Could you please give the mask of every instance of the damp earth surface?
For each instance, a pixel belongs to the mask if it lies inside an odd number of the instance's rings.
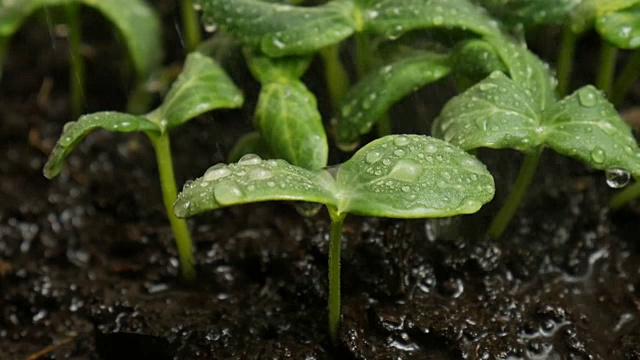
[[[478,154],[496,176],[497,198],[475,215],[436,220],[401,220],[349,216],[344,227],[342,265],[343,318],[337,346],[330,343],[326,321],[327,259],[330,221],[324,210],[311,217],[301,217],[289,203],[263,203],[219,210],[189,220],[195,242],[198,277],[192,282],[182,281],[170,228],[164,214],[152,149],[143,136],[95,132],[70,156],[61,177],[50,182],[42,176],[42,166],[68,118],[65,88],[65,51],[52,46],[47,30],[34,23],[12,45],[0,88],[0,352],[2,359],[114,359],[118,358],[201,359],[640,359],[640,204],[612,213],[606,204],[616,190],[607,187],[605,175],[548,152],[543,155],[542,164],[526,202],[502,239],[489,242],[481,233],[505,197],[519,164],[517,153],[484,151]],[[201,117],[173,134],[176,171],[182,183],[203,174],[210,165],[221,161],[242,128],[227,121],[239,114]],[[88,79],[88,110],[124,107],[123,87],[105,87],[110,74],[94,70]],[[112,47],[93,45],[97,55],[109,53]],[[54,82],[51,93],[38,92],[45,82]],[[97,61],[95,68],[111,69],[108,61]],[[213,178],[225,171],[219,168],[208,174]],[[34,59],[34,46],[43,52]]]

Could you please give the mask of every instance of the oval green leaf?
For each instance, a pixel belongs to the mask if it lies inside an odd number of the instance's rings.
[[[485,203],[492,199],[495,191],[493,178],[484,165],[475,158],[459,148],[441,140],[421,135],[391,135],[376,140],[363,147],[338,169],[337,180],[340,201],[337,208],[339,212],[373,216],[405,218],[442,217],[476,212]]]
[[[275,200],[312,202],[332,205],[336,203],[335,196],[336,192],[334,180],[325,170],[311,171],[290,164],[283,160],[263,160],[256,155],[251,154],[243,157],[236,163],[228,165],[224,164],[218,164],[208,169],[203,176],[185,185],[174,205],[174,211],[177,217],[189,217],[207,211],[227,206],[255,202]]]
[[[562,154],[578,159],[596,169],[604,170],[621,169],[628,171],[636,177],[640,176],[640,151],[630,128],[620,117],[617,111],[602,92],[592,86],[585,86],[559,102],[545,114],[545,126],[547,134],[546,142],[549,147]]]
[[[539,145],[542,140],[540,133],[542,123],[540,115],[541,109],[522,88],[516,85],[514,81],[501,72],[496,71],[484,80],[449,101],[434,122],[432,128],[432,134],[467,150],[483,147],[496,148],[512,148],[520,150],[528,150]]]
[[[580,0],[480,0],[478,2],[487,8],[493,14],[511,27],[522,25],[526,27],[530,27],[542,25],[560,25],[564,23]]]
[[[275,156],[286,160],[292,164],[308,169],[319,169],[326,166],[328,154],[328,145],[320,113],[318,111],[315,97],[299,80],[291,80],[287,82],[269,83],[263,86],[259,97],[254,120],[257,128]]]
[[[257,0],[199,0],[203,11],[203,22],[207,25],[219,26],[232,34],[245,44],[259,49],[269,56],[301,55],[312,53],[328,45],[337,43],[351,35],[355,31],[352,17],[353,5],[350,0],[342,0],[332,1],[318,7],[303,7],[281,4],[268,3]]]
[[[370,131],[371,127],[382,117],[395,102],[422,87],[446,76],[449,72],[448,57],[434,54],[423,54],[407,58],[398,62],[384,66],[372,72],[357,84],[349,90],[334,124],[336,141],[341,148],[353,148],[353,144],[357,143],[359,136]]]
[[[628,49],[636,49],[640,47],[640,2],[632,6],[622,10],[609,12],[597,18],[596,23],[596,28],[603,38],[619,48]]]
[[[272,58],[250,51],[245,51],[245,56],[249,68],[254,77],[262,84],[273,82],[287,81],[290,79],[298,79],[303,75],[310,65],[312,58],[311,56],[292,56],[276,58]]]
[[[232,108],[241,106],[243,99],[241,92],[233,83],[221,67],[210,58],[199,53],[190,53],[187,58],[182,72],[167,94],[161,106],[147,116],[164,130],[169,130],[203,113],[219,108]]]
[[[86,136],[93,130],[100,128],[116,132],[134,132],[138,131],[153,132],[159,133],[161,130],[156,124],[143,117],[115,112],[100,112],[80,117],[78,121],[65,124],[63,131],[60,137],[48,159],[43,171],[45,177],[50,179],[59,174],[64,160],[79,143]]]
[[[493,46],[485,41],[477,39],[472,39],[465,42],[456,47],[451,56],[452,62],[453,73],[456,79],[456,82],[461,88],[466,89],[481,81],[495,71],[501,71],[506,73],[508,71],[504,63]]]
[[[481,35],[499,34],[496,22],[491,19],[481,7],[477,6],[466,0],[433,0],[429,1],[419,0],[383,0],[379,1],[359,0],[364,31],[377,33],[390,38],[396,38],[407,32],[412,30],[434,28],[454,28],[469,31]]]

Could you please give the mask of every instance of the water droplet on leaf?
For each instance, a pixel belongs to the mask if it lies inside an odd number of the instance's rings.
[[[394,139],[394,144],[397,146],[403,146],[407,145],[410,141],[408,137],[404,136],[399,136]]]
[[[617,168],[613,168],[615,169],[610,169],[606,170],[606,182],[609,187],[614,188],[621,188],[625,186],[629,183],[631,177],[629,172],[625,170]]]
[[[243,193],[235,183],[230,181],[225,181],[220,183],[215,187],[214,191],[214,195],[217,202],[221,205],[231,205],[241,201],[243,197]]]
[[[269,170],[262,167],[258,167],[249,171],[248,176],[249,180],[262,180],[271,178],[274,174]]]
[[[578,99],[581,105],[587,107],[593,107],[596,103],[596,95],[592,89],[588,88],[583,88],[579,90],[578,91]]]
[[[225,177],[231,174],[231,170],[225,164],[221,163],[219,163],[209,168],[205,173],[203,177],[204,182],[205,181],[212,181],[220,179]]]
[[[418,180],[422,173],[423,167],[415,161],[411,160],[402,159],[397,163],[389,173],[389,177],[398,180],[406,182],[414,182]]]
[[[594,162],[598,164],[600,164],[604,163],[606,159],[606,155],[604,150],[603,149],[599,147],[595,147],[591,152],[591,157]]]
[[[260,164],[262,160],[261,157],[255,154],[246,154],[239,159],[238,164],[243,165],[255,165]]]
[[[366,156],[365,159],[367,163],[372,164],[379,160],[381,156],[381,153],[377,151],[371,151],[373,152],[369,152]]]

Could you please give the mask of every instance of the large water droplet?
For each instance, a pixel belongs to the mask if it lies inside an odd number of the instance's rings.
[[[174,212],[177,217],[182,218],[186,217],[190,214],[191,202],[182,198],[183,197],[178,197],[174,205]]]
[[[625,186],[629,183],[631,177],[629,172],[625,170],[617,168],[613,168],[615,169],[610,169],[606,170],[606,182],[609,187],[614,188],[621,188]]]
[[[600,164],[604,163],[606,159],[606,155],[605,151],[601,148],[599,147],[595,147],[591,152],[591,157],[594,162],[598,164]]]
[[[418,180],[422,173],[423,167],[418,163],[412,160],[404,159],[398,161],[398,162],[389,173],[389,177],[400,181],[409,182],[414,182]]]
[[[246,154],[239,159],[238,164],[243,165],[256,165],[260,164],[262,160],[261,157],[255,154]]]
[[[220,163],[209,168],[205,173],[203,177],[204,182],[205,181],[212,181],[220,179],[225,177],[231,174],[232,173],[230,169],[228,168],[226,164]]]
[[[250,180],[262,180],[271,178],[274,174],[269,170],[265,168],[261,167],[257,167],[255,168],[250,170],[248,174],[249,181]]]
[[[587,107],[593,107],[596,103],[596,95],[592,89],[590,88],[583,88],[579,90],[578,91],[578,99],[581,105]]]
[[[215,187],[214,191],[214,195],[217,202],[221,205],[230,205],[238,203],[243,199],[243,193],[239,188],[236,183],[229,181],[225,181],[220,183]]]
[[[379,160],[381,157],[381,153],[377,151],[371,151],[373,152],[369,152],[366,156],[365,159],[367,163],[372,164]]]
[[[408,144],[409,144],[410,141],[408,137],[404,136],[399,136],[394,139],[394,144],[397,146],[404,146]]]

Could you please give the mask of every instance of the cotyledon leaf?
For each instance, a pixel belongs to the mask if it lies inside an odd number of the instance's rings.
[[[476,0],[499,18],[501,18],[503,22],[512,26],[524,25],[525,27],[529,27],[539,25],[558,25],[563,24],[573,10],[582,0]]]
[[[621,169],[631,173],[636,177],[640,176],[640,151],[630,128],[621,118],[619,114],[601,91],[592,86],[585,86],[559,102],[545,113],[544,120],[547,135],[546,143],[549,147],[562,154],[578,159],[596,169],[604,170]]]
[[[203,23],[208,24],[216,24],[236,37],[245,44],[259,49],[266,54],[272,56],[298,55],[312,53],[328,45],[338,43],[352,34],[355,26],[351,15],[353,11],[353,4],[351,0],[336,0],[317,7],[306,7],[269,3],[257,0],[198,0],[203,12]]]
[[[522,88],[516,85],[514,81],[501,72],[497,71],[485,79],[449,101],[434,122],[432,126],[432,134],[467,150],[480,147],[499,148],[512,148],[520,150],[528,150],[541,144],[541,109]]]
[[[252,74],[260,83],[265,84],[271,82],[277,82],[282,80],[286,81],[290,79],[298,79],[303,75],[310,65],[312,58],[311,56],[291,56],[275,58],[266,57],[262,54],[258,54],[254,51],[246,50],[245,56],[249,68]]]
[[[596,23],[596,29],[605,39],[617,47],[625,49],[636,49],[640,47],[640,2],[628,8],[617,11],[609,12],[597,18]]]
[[[269,83],[263,86],[260,93],[254,119],[255,125],[275,156],[286,160],[292,164],[309,169],[319,169],[327,166],[328,148],[326,136],[320,113],[317,108],[315,97],[300,81],[292,79],[288,81]]]
[[[495,71],[501,71],[506,73],[508,71],[504,63],[493,46],[485,41],[478,39],[472,39],[459,44],[454,50],[451,55],[451,62],[452,72],[456,80],[457,85],[464,89],[471,87],[482,80]]]
[[[356,0],[361,12],[364,31],[377,33],[391,38],[395,38],[410,30],[433,28],[453,28],[470,31],[480,35],[498,34],[499,30],[496,22],[490,18],[482,8],[466,0]]]
[[[183,70],[167,94],[162,104],[147,116],[164,130],[169,130],[203,113],[219,108],[232,108],[240,106],[244,100],[241,93],[221,67],[210,58],[199,53],[195,52],[188,55]]]
[[[373,141],[362,148],[350,159],[341,165],[337,174],[337,186],[339,190],[339,200],[338,211],[370,216],[406,218],[439,217],[473,213],[479,210],[482,205],[492,199],[495,191],[493,178],[484,165],[474,157],[451,144],[431,137],[419,135],[391,135]]]
[[[353,144],[357,143],[359,136],[368,132],[376,121],[397,101],[412,92],[428,84],[444,77],[449,73],[448,56],[433,54],[419,54],[382,67],[373,71],[357,84],[349,90],[344,100],[339,114],[334,123],[336,140],[341,148],[353,148]]]
[[[0,37],[8,37],[14,34],[26,19],[36,10],[49,6],[60,6],[72,3],[79,3],[96,9],[112,23],[120,32],[130,54],[139,77],[145,78],[160,65],[162,54],[160,23],[158,16],[153,9],[144,0],[12,0],[3,0],[0,4]]]
[[[113,112],[99,112],[80,117],[77,121],[67,123],[64,127],[63,132],[48,159],[43,171],[44,175],[50,179],[58,175],[61,170],[64,160],[77,145],[83,139],[93,130],[100,128],[116,132],[126,132],[145,131],[158,133],[162,131],[158,125],[141,116],[135,116],[123,113]]]
[[[336,205],[336,195],[335,182],[329,173],[324,170],[314,171],[304,169],[290,164],[283,160],[263,160],[255,154],[249,154],[242,157],[236,164],[217,164],[208,169],[203,176],[185,185],[174,205],[174,211],[177,217],[189,217],[207,211],[227,206],[255,202],[275,200],[315,202],[330,205]]]

